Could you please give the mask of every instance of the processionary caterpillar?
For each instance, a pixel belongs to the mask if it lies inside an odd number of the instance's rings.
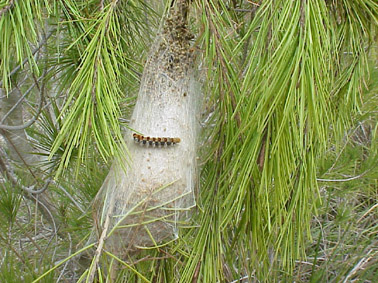
[[[145,136],[134,133],[133,132],[133,137],[134,141],[140,143],[144,145],[157,146],[161,145],[162,146],[166,145],[168,146],[173,145],[180,142],[181,141],[180,138],[159,137],[148,137],[150,136],[145,137]]]

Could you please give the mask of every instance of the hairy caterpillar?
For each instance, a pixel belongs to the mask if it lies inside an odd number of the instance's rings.
[[[145,137],[145,136],[134,133],[133,132],[133,137],[134,141],[140,143],[144,145],[157,146],[161,145],[162,146],[166,145],[168,146],[173,145],[180,142],[181,141],[180,138],[159,137],[148,137],[150,136]]]

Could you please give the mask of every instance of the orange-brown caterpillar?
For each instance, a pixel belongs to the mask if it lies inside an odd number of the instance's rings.
[[[162,146],[166,145],[168,146],[173,145],[180,142],[181,141],[180,138],[159,137],[148,137],[150,136],[145,137],[145,136],[134,133],[133,132],[133,137],[134,141],[140,143],[144,145],[157,146],[161,145]]]

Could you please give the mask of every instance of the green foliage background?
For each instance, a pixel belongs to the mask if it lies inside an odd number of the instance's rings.
[[[143,251],[136,257],[120,259],[105,251],[98,272],[98,280],[103,281],[112,276],[108,271],[116,262],[123,267],[116,275],[120,282],[216,282],[297,280],[310,281],[373,280],[378,268],[377,253],[377,119],[376,112],[378,85],[377,50],[378,3],[372,0],[338,1],[212,1],[198,0],[191,3],[190,27],[196,36],[193,44],[204,95],[202,140],[200,150],[201,172],[197,197],[198,205],[187,228],[183,228],[177,240],[162,247]],[[0,205],[1,223],[0,252],[3,256],[0,275],[5,282],[31,281],[86,280],[93,255],[93,246],[86,245],[93,225],[90,205],[108,171],[112,159],[117,158],[127,162],[127,150],[122,139],[122,127],[127,127],[127,119],[135,100],[144,61],[158,24],[170,5],[144,1],[26,1],[0,1],[0,56],[1,86],[12,95],[11,90],[17,86],[23,91],[33,87],[24,109],[39,119],[26,129],[41,160],[36,164],[23,164],[11,174],[2,167]],[[48,182],[48,189],[39,194],[30,194],[30,186],[36,191]],[[39,114],[36,99],[43,96],[44,108]],[[41,213],[38,209],[43,205],[48,208]],[[43,203],[35,200],[43,197]]]

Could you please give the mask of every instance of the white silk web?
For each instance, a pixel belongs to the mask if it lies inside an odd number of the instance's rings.
[[[198,101],[200,97],[200,89],[194,77],[190,44],[191,35],[186,28],[186,16],[181,7],[176,8],[160,29],[154,43],[145,67],[135,108],[131,120],[130,127],[137,133],[145,136],[156,137],[179,138],[180,142],[174,145],[151,145],[135,142],[133,138],[133,132],[128,130],[124,137],[130,152],[131,160],[130,164],[125,171],[118,165],[113,165],[102,187],[95,203],[98,208],[96,217],[98,232],[107,230],[107,244],[119,253],[134,250],[139,247],[146,247],[155,246],[175,238],[178,224],[184,219],[189,209],[195,205],[194,191],[197,177],[196,166],[196,156],[198,109]]]

